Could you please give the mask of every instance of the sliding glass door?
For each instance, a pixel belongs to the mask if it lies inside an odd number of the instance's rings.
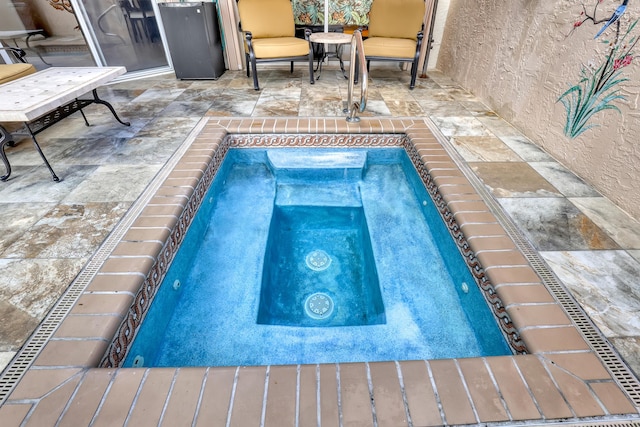
[[[0,44],[7,46],[20,47],[26,51],[28,61],[40,69],[52,66],[94,66],[95,62],[81,30],[76,19],[74,11],[68,0],[45,0],[41,1],[31,0],[0,0]],[[5,56],[5,61],[11,60]]]
[[[157,6],[154,0],[0,0],[0,44],[20,47],[26,50],[28,60],[40,69],[52,66],[109,66],[124,65],[130,73],[170,68],[160,33],[160,27],[157,20]]]
[[[169,66],[165,50],[160,34],[160,27],[157,19],[157,7],[152,0],[72,0],[79,8],[78,18],[80,22],[85,21],[83,27],[94,42],[92,47],[101,64],[108,65],[124,65],[129,72],[152,70]]]

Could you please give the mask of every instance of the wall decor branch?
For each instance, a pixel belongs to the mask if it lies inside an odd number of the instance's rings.
[[[633,34],[639,19],[629,19],[628,6],[629,0],[625,0],[610,14],[600,13],[598,9],[603,0],[596,0],[595,5],[590,13],[584,3],[578,20],[574,22],[570,35],[588,21],[600,27],[593,38],[601,45],[602,59],[582,66],[579,81],[568,88],[557,100],[565,106],[566,118],[564,133],[571,138],[575,138],[591,128],[599,125],[594,119],[595,114],[608,110],[621,111],[616,104],[626,99],[622,93],[620,85],[630,80],[624,76],[625,68],[631,65],[635,56],[634,50],[639,38]]]

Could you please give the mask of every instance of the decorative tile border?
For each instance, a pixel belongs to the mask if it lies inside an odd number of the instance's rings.
[[[242,148],[262,148],[275,147],[279,148],[294,147],[337,148],[360,147],[396,147],[403,146],[408,138],[404,135],[366,134],[277,134],[273,135],[255,134],[239,134],[227,136],[231,139],[233,147]]]

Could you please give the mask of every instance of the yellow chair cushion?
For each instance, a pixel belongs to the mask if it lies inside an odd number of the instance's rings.
[[[295,37],[295,28],[293,12],[290,0],[238,0],[238,10],[240,18],[240,23],[243,31],[251,31],[253,39],[277,37]]]
[[[424,0],[374,0],[371,7],[369,16],[370,20],[368,28],[370,37],[403,38],[417,40],[417,33],[421,30],[425,12],[425,5]],[[368,55],[371,53],[365,51]]]
[[[367,57],[374,56],[380,57],[401,58],[414,58],[416,51],[417,42],[410,39],[404,39],[379,37],[365,39],[363,43],[364,48],[364,52]]]
[[[292,37],[279,37],[281,38],[255,39],[252,42],[255,54],[257,59],[272,58],[290,57],[297,56],[309,55],[309,42],[300,38]]]
[[[35,73],[36,71],[35,67],[31,64],[19,63],[14,64],[0,64],[0,84],[4,84],[22,77]]]

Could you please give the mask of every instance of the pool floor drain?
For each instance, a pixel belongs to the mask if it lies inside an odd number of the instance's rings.
[[[305,305],[304,306],[306,314],[310,317],[314,319],[324,319],[329,317],[333,313],[334,305],[332,298],[328,295],[324,293],[319,292],[309,295],[305,301]]]
[[[317,271],[321,271],[326,269],[330,266],[331,262],[331,258],[325,251],[321,250],[314,250],[305,257],[306,265],[311,269]]]

